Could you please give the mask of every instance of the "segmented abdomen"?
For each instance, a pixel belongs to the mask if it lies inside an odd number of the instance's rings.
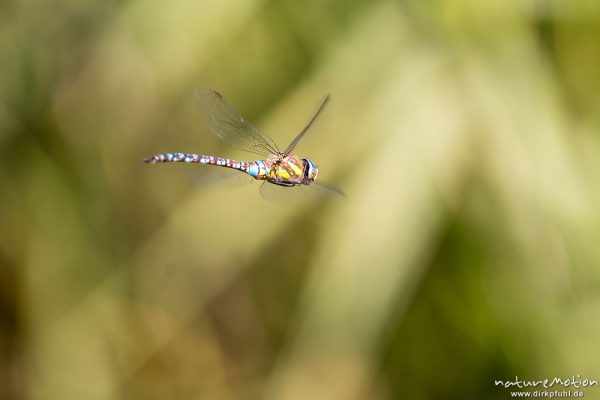
[[[266,165],[263,161],[247,162],[233,160],[226,158],[190,153],[162,153],[144,159],[144,162],[153,164],[160,163],[176,162],[195,163],[214,165],[226,167],[239,170],[247,173],[257,179],[266,179],[268,172]]]

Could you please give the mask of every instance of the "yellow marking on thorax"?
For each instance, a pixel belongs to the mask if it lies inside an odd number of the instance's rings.
[[[269,179],[277,178],[283,180],[291,180],[294,178],[302,177],[303,171],[303,161],[296,156],[292,155],[281,159],[282,160],[277,164],[278,159],[271,158],[266,162],[269,162]]]
[[[299,176],[302,175],[303,171],[303,166],[296,163],[297,160],[294,160],[294,162],[290,162],[289,165],[292,170],[292,171],[295,176]]]
[[[286,167],[286,165],[282,164],[278,166],[276,172],[275,172],[277,176],[283,179],[289,179],[291,175],[290,174]]]

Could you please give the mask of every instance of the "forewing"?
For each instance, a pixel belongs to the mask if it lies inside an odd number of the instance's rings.
[[[195,95],[212,132],[217,136],[227,143],[242,150],[252,153],[265,156],[272,154],[279,153],[279,149],[271,138],[254,127],[251,123],[241,116],[229,102],[219,93],[211,89],[204,88],[195,90]]]
[[[310,186],[319,191],[325,196],[331,196],[341,198],[348,199],[348,197],[341,189],[334,185],[327,183],[323,183],[313,182]]]
[[[322,111],[329,101],[331,95],[327,94],[321,101],[314,112],[309,120],[303,129],[294,139],[286,149],[284,153],[289,155],[295,148],[303,137],[310,129]]]
[[[288,187],[273,184],[266,181],[260,187],[260,194],[266,199],[273,202],[281,204],[294,204],[302,202],[313,201],[327,199],[347,199],[346,195],[340,190],[332,186],[318,184],[314,182],[309,185],[303,185]]]

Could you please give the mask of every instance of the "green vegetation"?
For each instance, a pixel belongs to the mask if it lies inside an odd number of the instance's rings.
[[[600,379],[599,346],[600,322],[600,3],[589,1],[279,1],[150,1],[40,2],[10,0],[0,8],[0,399],[506,399],[510,390],[495,386],[493,380],[569,378]],[[324,94],[332,93],[332,102],[296,151],[319,164],[319,180],[339,185],[350,199],[288,205],[272,204],[261,198],[257,186],[199,188],[188,175],[205,174],[207,166],[142,164],[143,157],[166,151],[198,152],[251,161],[257,157],[229,148],[210,133],[192,95],[196,87],[211,87],[223,93],[244,116],[284,147],[293,139]],[[600,395],[600,387],[584,389],[587,398]]]

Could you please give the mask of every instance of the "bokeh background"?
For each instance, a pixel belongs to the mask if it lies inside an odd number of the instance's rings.
[[[568,377],[600,379],[600,3],[592,0],[326,1],[191,0],[69,1],[8,0],[0,5],[0,399],[509,399],[509,390],[494,386],[494,380]],[[323,94],[332,93],[332,102],[297,151],[319,163],[321,180],[341,186],[349,198],[280,205],[263,200],[256,185],[237,187],[198,187],[189,176],[205,166],[141,164],[141,158],[162,151],[198,152],[254,161],[255,157],[227,146],[209,132],[192,94],[197,87],[212,87],[225,95],[243,115],[285,147],[298,132]],[[586,397],[600,396],[600,387],[585,389]]]

